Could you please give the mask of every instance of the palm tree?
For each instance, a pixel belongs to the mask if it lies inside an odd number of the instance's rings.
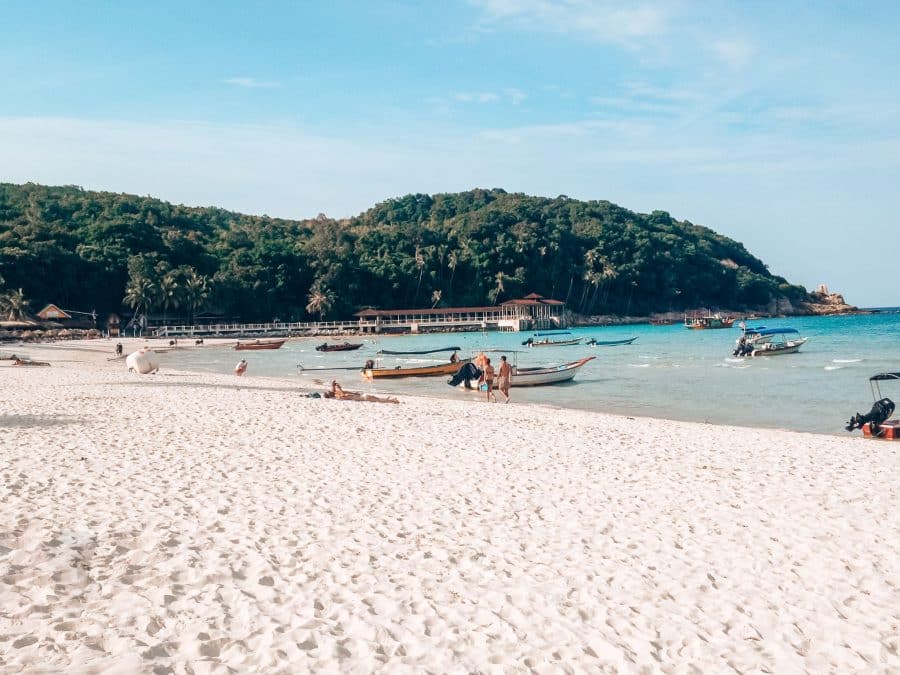
[[[448,267],[451,271],[451,272],[448,284],[448,293],[452,293],[452,286],[453,280],[458,263],[459,259],[457,251],[454,250],[449,252],[447,263]]]
[[[25,321],[28,317],[28,311],[30,303],[26,300],[22,287],[0,297],[0,308],[10,321]]]
[[[436,307],[436,306],[440,301],[442,297],[442,291],[439,289],[435,289],[432,294],[432,302],[433,300],[432,308]]]
[[[420,288],[425,266],[425,259],[419,246],[417,244],[414,259],[416,268],[419,270],[417,285],[413,300],[413,306],[415,304]]]
[[[142,276],[137,276],[130,279],[126,288],[124,300],[125,304],[132,308],[136,317],[143,311],[149,311],[156,297],[156,291],[150,279]]]
[[[169,272],[160,279],[158,290],[160,303],[163,308],[164,315],[163,318],[165,324],[167,312],[170,308],[178,308],[181,301],[178,282],[174,272]]]
[[[326,313],[330,310],[334,302],[334,296],[333,292],[323,286],[318,281],[310,290],[308,297],[308,303],[305,310],[311,314],[318,314],[321,321]]]
[[[198,274],[192,267],[186,275],[183,288],[185,305],[190,309],[190,320],[193,325],[197,308],[202,306],[209,295],[208,279]]]

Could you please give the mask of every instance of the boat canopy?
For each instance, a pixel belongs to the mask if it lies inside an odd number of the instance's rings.
[[[569,331],[554,331],[550,332],[538,332],[533,335],[540,336],[548,336],[565,335],[569,335],[572,333]]]
[[[450,351],[461,351],[461,348],[457,346],[429,350],[409,351],[403,351],[381,350],[378,352],[379,354],[396,355],[420,355]]]
[[[870,381],[900,380],[900,372],[896,372],[892,373],[888,372],[884,372],[875,375],[870,378]]]
[[[765,336],[781,334],[798,334],[798,330],[791,328],[770,328],[760,327],[758,328],[747,328],[745,332],[751,334],[762,336]]]

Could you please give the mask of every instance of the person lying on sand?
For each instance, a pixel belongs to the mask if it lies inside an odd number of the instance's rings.
[[[48,362],[36,361],[28,359],[15,358],[13,365],[16,366],[49,366],[52,365]]]
[[[325,393],[325,398],[333,398],[341,400],[350,400],[376,402],[395,403],[399,403],[398,399],[394,397],[380,397],[368,394],[361,394],[357,392],[347,391],[343,390],[341,386],[334,379],[331,384],[331,389]]]

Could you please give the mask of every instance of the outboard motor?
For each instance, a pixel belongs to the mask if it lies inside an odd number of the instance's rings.
[[[472,389],[471,382],[473,380],[478,380],[482,374],[482,370],[477,367],[473,363],[469,362],[460,367],[460,369],[446,382],[452,386],[457,386],[464,381],[466,389]]]
[[[877,426],[888,420],[895,410],[895,404],[890,398],[884,398],[874,403],[868,414],[862,415],[857,412],[855,416],[851,417],[848,424],[845,428],[848,431],[861,428],[866,424]]]

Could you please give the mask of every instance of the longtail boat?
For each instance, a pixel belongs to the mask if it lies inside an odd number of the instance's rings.
[[[233,348],[240,351],[247,350],[272,350],[281,348],[286,341],[283,339],[281,340],[277,340],[263,341],[257,340],[254,342],[249,342],[245,343],[239,342]]]
[[[638,337],[633,337],[628,339],[605,341],[593,339],[593,338],[589,340],[584,344],[592,346],[610,346],[629,345],[633,343]]]
[[[392,368],[364,368],[362,371],[362,376],[367,379],[436,376],[454,374],[465,364],[471,361],[471,359],[463,359],[455,362],[435,365],[406,368],[399,366]]]
[[[459,360],[456,356],[456,352],[460,350],[458,346],[438,349],[415,351],[402,351],[380,350],[378,355],[422,355],[443,352],[453,352],[449,362],[425,366],[405,367],[398,365],[392,368],[376,367],[375,361],[368,360],[361,372],[362,376],[367,379],[438,376],[456,373],[462,365],[468,363],[471,359]]]
[[[315,347],[316,351],[324,352],[345,351],[350,351],[358,349],[362,347],[364,343],[352,343],[346,342],[342,344],[335,344],[329,345],[327,342]]]
[[[558,340],[551,339],[555,336],[566,336],[572,334],[568,331],[554,331],[556,332],[536,333],[521,343],[524,346],[532,347],[547,346],[566,346],[580,344],[582,337],[574,338],[566,338]]]
[[[510,387],[518,387],[552,385],[570,381],[574,378],[579,369],[588,362],[597,358],[592,356],[559,365],[532,367],[520,367],[517,363],[518,352],[510,350],[489,350],[503,353],[512,356]],[[469,384],[466,389],[472,389],[471,382],[481,376],[481,370],[473,364],[465,370],[461,369],[447,383],[452,386],[465,386],[467,379]]]
[[[556,366],[546,367],[530,367],[524,368],[520,367],[514,368],[510,380],[510,387],[550,385],[572,380],[580,367],[597,357],[591,356],[572,362]]]

